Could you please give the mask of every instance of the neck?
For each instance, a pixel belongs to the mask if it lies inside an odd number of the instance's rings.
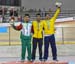
[[[40,20],[37,20],[37,22],[40,22]]]
[[[25,21],[23,22],[28,23],[30,21]]]
[[[50,18],[46,19],[46,20],[50,20],[48,19]]]

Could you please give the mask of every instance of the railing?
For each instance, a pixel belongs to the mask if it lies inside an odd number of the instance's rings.
[[[56,27],[55,36],[57,45],[58,44],[75,44],[75,27]],[[13,45],[20,45],[21,44],[20,39],[20,31],[17,31],[15,30],[11,27],[7,27],[7,32],[4,33],[0,33],[0,45],[10,45],[8,46]]]
[[[40,13],[43,20],[44,17],[45,19],[45,13],[50,13],[51,18],[54,14],[55,12],[55,11],[21,11],[23,12],[19,12],[19,16],[20,14],[23,18],[24,14],[28,13],[29,15],[30,13],[31,19],[35,19],[36,17],[36,13]],[[75,10],[62,10],[58,17],[59,18],[74,17],[75,17]],[[4,15],[4,17],[2,21],[0,21],[0,22],[5,23],[9,22],[9,19],[10,15],[8,14],[6,15]]]

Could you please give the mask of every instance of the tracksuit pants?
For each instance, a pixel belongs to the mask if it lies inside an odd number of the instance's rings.
[[[49,50],[49,45],[50,43],[52,52],[53,60],[55,60],[57,59],[57,51],[56,47],[55,38],[54,34],[50,36],[45,36],[44,39],[44,59],[47,60],[48,58],[48,53],[49,55],[48,48]]]
[[[35,60],[35,57],[37,45],[38,45],[39,51],[39,60],[42,60],[42,49],[43,39],[41,38],[33,38],[32,51],[32,60]]]
[[[26,53],[26,49],[27,49],[28,55],[27,59],[30,60],[31,60],[32,56],[31,58],[31,36],[25,36],[21,34],[21,43],[22,47],[21,50],[22,48],[21,56],[21,60],[25,60],[26,56],[25,57]]]

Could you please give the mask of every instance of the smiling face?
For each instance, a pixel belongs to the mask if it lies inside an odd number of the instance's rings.
[[[29,16],[25,16],[24,19],[25,22],[27,22],[31,19],[30,18]]]
[[[40,22],[41,18],[41,16],[39,12],[37,15],[36,13],[36,18],[37,22]]]
[[[41,16],[39,15],[38,14],[36,18],[38,22],[39,21],[41,20]]]
[[[24,21],[26,22],[30,21],[30,17],[27,13],[24,17]]]

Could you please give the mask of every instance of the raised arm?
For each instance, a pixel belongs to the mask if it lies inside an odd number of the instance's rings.
[[[57,8],[57,9],[53,17],[53,18],[55,21],[58,16],[60,12],[60,8]]]
[[[57,9],[53,17],[52,16],[53,21],[54,19],[55,21],[58,16],[61,10],[61,7],[62,3],[58,2],[56,4]]]

